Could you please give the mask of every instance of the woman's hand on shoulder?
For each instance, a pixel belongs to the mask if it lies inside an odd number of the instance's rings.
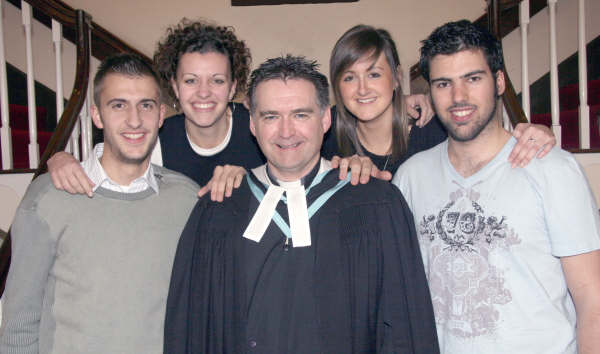
[[[365,184],[373,177],[387,181],[392,180],[392,174],[388,171],[380,171],[370,159],[369,157],[356,155],[342,158],[338,156],[333,156],[331,163],[333,168],[339,168],[339,179],[344,180],[349,172],[351,176],[350,183],[353,185],[357,185],[358,183]]]
[[[416,123],[417,126],[422,127],[426,125],[430,121],[434,115],[434,112],[431,100],[429,94],[414,94],[405,96],[405,103],[408,115],[412,118],[417,120]]]
[[[512,167],[525,167],[534,157],[543,158],[557,143],[555,136],[549,128],[543,125],[527,123],[519,123],[512,132],[513,136],[517,139],[517,143],[508,158],[508,161],[511,163]]]
[[[213,175],[213,176],[209,182],[199,190],[198,197],[201,197],[210,191],[212,201],[222,202],[225,197],[231,197],[234,188],[238,188],[241,184],[243,176],[246,174],[246,170],[242,167],[232,165],[216,166]]]

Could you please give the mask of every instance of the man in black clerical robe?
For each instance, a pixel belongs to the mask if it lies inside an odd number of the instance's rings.
[[[338,178],[338,174],[319,153],[323,135],[331,123],[327,79],[316,70],[316,64],[299,57],[286,56],[268,60],[252,73],[248,95],[251,114],[251,128],[268,162],[248,173],[239,189],[228,199],[221,203],[211,202],[207,196],[198,202],[181,236],[174,263],[165,322],[165,353],[439,353],[431,301],[411,214],[400,192],[389,183],[377,179],[355,187]]]

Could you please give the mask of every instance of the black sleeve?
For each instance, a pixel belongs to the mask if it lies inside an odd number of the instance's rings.
[[[173,265],[167,302],[164,329],[164,354],[177,354],[188,353],[190,337],[189,333],[190,319],[191,286],[194,250],[196,246],[198,227],[202,214],[205,209],[206,203],[202,202],[207,198],[203,198],[195,206],[181,235],[176,252]]]
[[[447,133],[444,127],[440,121],[437,115],[435,115],[428,124],[421,128],[413,126],[410,133],[409,144],[407,158],[419,152],[427,150],[435,146],[447,139]]]
[[[380,220],[381,224],[392,224],[389,233],[395,237],[384,237],[382,244],[384,281],[383,285],[380,312],[384,328],[383,352],[406,353],[439,353],[439,349],[433,309],[412,214],[401,193],[394,188],[390,188],[396,190],[391,192],[393,201],[392,207],[381,213],[384,220]]]

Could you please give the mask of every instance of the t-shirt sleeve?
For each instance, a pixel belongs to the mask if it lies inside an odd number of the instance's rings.
[[[598,208],[586,178],[581,168],[573,156],[566,152],[555,148],[549,156],[538,161],[543,166],[540,173],[534,176],[534,182],[537,186],[542,203],[553,255],[559,257],[576,255],[600,249],[600,224]]]
[[[408,177],[409,170],[408,166],[410,165],[410,161],[407,161],[399,167],[394,176],[392,180],[392,184],[396,186],[400,190],[406,201],[406,202],[412,211],[413,206],[412,203],[412,199],[411,188],[409,188],[409,175]]]

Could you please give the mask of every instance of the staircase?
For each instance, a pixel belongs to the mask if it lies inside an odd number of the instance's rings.
[[[559,89],[560,109],[560,118],[562,147],[567,150],[578,151],[580,146],[579,127],[579,93],[577,84],[570,84]],[[590,108],[590,145],[591,149],[600,149],[600,80],[593,80],[588,83],[588,105]],[[545,113],[541,114],[532,114],[531,123],[542,124],[551,127],[552,123],[551,113]]]
[[[12,153],[13,169],[20,170],[28,169],[30,165],[28,153],[29,136],[28,119],[28,107],[23,105],[9,104],[9,119],[11,131],[12,143]],[[44,107],[36,107],[37,127],[37,139],[41,153],[43,154],[53,133],[46,125],[47,119],[47,109]],[[3,169],[2,162],[0,159],[0,169]],[[0,140],[0,150],[2,146],[2,142]]]

